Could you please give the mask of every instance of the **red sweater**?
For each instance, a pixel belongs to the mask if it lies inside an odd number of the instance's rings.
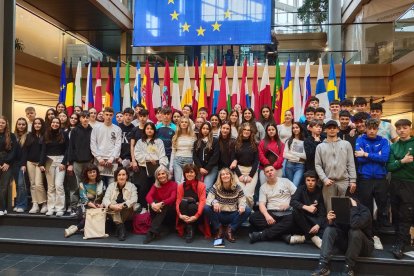
[[[272,140],[268,143],[266,149],[265,146],[265,141],[261,140],[258,147],[259,158],[260,164],[259,168],[263,170],[263,166],[269,164],[269,160],[267,159],[265,155],[268,149],[271,150],[279,156],[279,157],[274,164],[272,164],[274,168],[278,170],[282,168],[284,159],[283,157],[284,147],[285,146],[283,142],[280,142],[280,148],[278,145],[276,141]]]
[[[175,206],[174,205],[176,201],[177,189],[177,183],[173,181],[170,180],[159,188],[158,188],[154,185],[152,186],[150,190],[146,196],[146,200],[148,204],[152,204],[154,201],[159,202],[163,201],[165,205]]]

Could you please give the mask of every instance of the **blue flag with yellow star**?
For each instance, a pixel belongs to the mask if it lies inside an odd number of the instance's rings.
[[[271,0],[157,0],[149,1],[145,0],[135,0],[133,43],[134,46],[160,46],[183,45],[222,45],[251,44],[267,44],[271,43]]]

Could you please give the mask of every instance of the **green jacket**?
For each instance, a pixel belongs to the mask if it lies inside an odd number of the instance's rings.
[[[414,162],[403,164],[401,164],[400,160],[403,159],[411,147],[411,154],[414,154],[414,137],[412,137],[406,141],[398,141],[391,145],[391,149],[390,156],[388,161],[387,166],[388,171],[392,173],[392,178],[394,178],[406,181],[414,182]]]

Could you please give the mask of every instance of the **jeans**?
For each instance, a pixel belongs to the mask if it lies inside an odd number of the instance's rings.
[[[298,187],[301,183],[303,179],[304,169],[305,171],[304,164],[302,163],[298,163],[287,161],[286,163],[286,167],[285,171],[286,177],[287,178],[291,181],[292,181],[295,186]]]
[[[178,156],[174,158],[175,159],[170,161],[173,162],[173,169],[175,182],[178,184],[180,184],[184,182],[183,172],[183,168],[185,164],[192,164],[193,162],[193,158],[191,157],[182,157]]]
[[[26,183],[26,174],[22,171],[18,165],[14,165],[13,168],[13,175],[16,185],[16,191],[17,193],[15,203],[15,207],[17,208],[21,208],[24,210],[26,210],[28,206],[27,192]]]
[[[0,211],[4,211],[7,210],[7,205],[9,197],[9,193],[11,190],[10,183],[11,185],[12,175],[12,167],[9,167],[9,168],[6,172],[0,171]]]
[[[214,184],[216,181],[218,173],[218,167],[216,166],[215,165],[205,177],[204,175],[204,179],[203,181],[206,187],[206,189],[207,193]]]
[[[213,232],[217,232],[217,231],[221,225],[229,225],[231,228],[233,232],[237,230],[243,222],[245,222],[248,218],[250,216],[251,210],[248,206],[245,210],[246,211],[241,214],[240,215],[238,211],[228,212],[214,212],[214,210],[212,206],[205,205],[204,209],[204,213],[207,217],[208,218],[213,229]]]

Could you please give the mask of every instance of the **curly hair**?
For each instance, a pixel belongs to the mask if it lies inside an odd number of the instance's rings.
[[[101,176],[98,167],[94,164],[90,163],[92,164],[89,164],[84,168],[82,172],[81,179],[83,183],[88,183],[89,181],[88,172],[95,170],[97,174],[96,179],[97,184],[100,180],[101,182]]]

